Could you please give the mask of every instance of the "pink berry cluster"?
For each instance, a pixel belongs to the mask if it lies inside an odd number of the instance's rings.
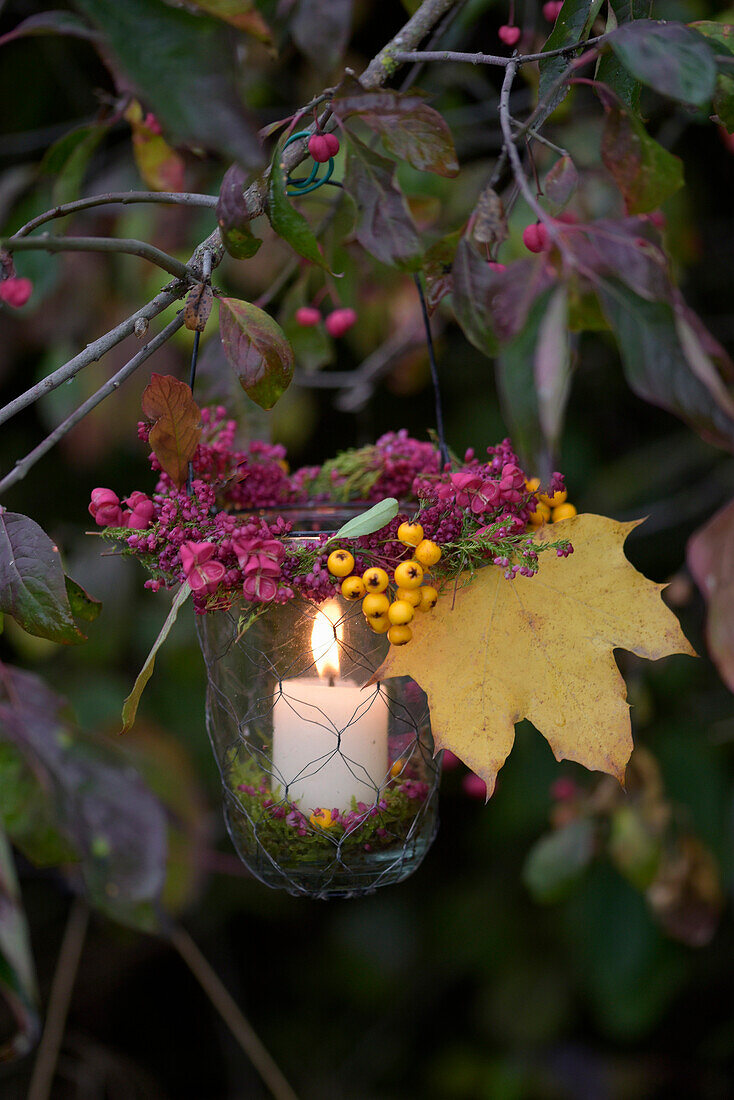
[[[419,517],[424,537],[445,548],[435,580],[450,574],[452,560],[459,572],[469,563],[501,566],[507,579],[535,574],[539,565],[536,544],[528,536],[528,522],[537,502],[508,440],[489,448],[483,462],[468,450],[459,469],[444,465],[434,444],[415,440],[404,430],[385,434],[372,447],[345,453],[320,468],[307,467],[290,474],[282,447],[256,440],[239,449],[235,444],[236,424],[221,407],[201,410],[202,436],[192,462],[193,474],[190,489],[176,486],[152,453],[149,460],[159,479],[151,496],[137,490],[122,499],[110,488],[98,487],[92,491],[89,512],[105,533],[123,544],[124,550],[140,559],[152,576],[145,585],[155,591],[188,581],[198,613],[227,606],[240,599],[255,605],[284,602],[296,596],[319,602],[335,594],[340,583],[326,565],[333,546],[328,535],[301,540],[290,538],[292,526],[278,511],[280,507],[325,499],[360,499],[368,503],[390,497],[406,502],[405,510],[378,531],[349,542],[357,577],[376,565],[392,574],[400,563],[411,558],[415,548],[398,539],[398,529],[411,512]],[[563,475],[552,475],[550,493],[563,490]],[[554,544],[560,557],[572,552],[569,542]],[[139,438],[148,442],[148,425],[138,424]],[[263,512],[276,512],[275,520],[263,518]]]
[[[333,338],[337,339],[342,337],[353,327],[357,320],[357,314],[355,310],[349,307],[339,307],[328,314],[324,320],[324,326],[328,334]],[[320,324],[322,320],[322,315],[319,309],[314,306],[304,306],[296,310],[295,315],[296,323],[302,327],[314,327]]]

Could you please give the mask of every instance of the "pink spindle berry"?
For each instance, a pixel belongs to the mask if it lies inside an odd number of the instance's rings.
[[[119,498],[111,489],[100,487],[93,489],[88,510],[98,525],[118,527],[124,526],[122,511]]]
[[[515,46],[521,37],[521,31],[519,27],[515,26],[503,25],[498,29],[498,36],[503,43],[508,46],[511,47]]]
[[[320,323],[321,319],[321,314],[319,310],[313,307],[305,306],[296,310],[295,317],[297,324],[303,327],[312,327]]]
[[[443,771],[447,772],[452,771],[459,767],[460,763],[460,758],[450,750],[446,749],[443,750],[442,767]]]
[[[123,521],[127,527],[133,530],[144,530],[149,527],[155,512],[155,506],[152,500],[140,491],[135,491],[125,501],[129,507],[130,511],[123,514]]]
[[[523,241],[528,250],[534,253],[540,253],[547,250],[549,246],[549,239],[547,229],[543,223],[538,222],[527,226],[523,233]]]
[[[30,279],[12,276],[0,283],[0,299],[13,308],[19,308],[26,304],[32,293],[33,285]]]
[[[563,7],[563,0],[549,0],[544,5],[543,3],[542,12],[545,20],[550,23],[555,23],[555,22]]]
[[[490,261],[488,265],[490,269],[499,272],[506,271],[506,265],[494,261]]]
[[[462,790],[468,797],[476,799],[486,800],[487,796],[487,787],[485,782],[477,775],[473,773],[468,773],[462,780]]]
[[[658,230],[662,232],[666,228],[667,220],[663,212],[658,210],[645,215],[646,219]]]
[[[561,777],[553,782],[550,789],[551,797],[556,801],[570,801],[575,799],[579,795],[579,790],[575,782],[569,777]]]
[[[320,164],[326,162],[339,150],[339,142],[335,135],[331,134],[313,134],[308,142],[308,151],[313,160]]]
[[[212,560],[217,548],[211,543],[203,542],[197,543],[189,541],[182,544],[180,551],[181,562],[189,585],[193,592],[199,594],[214,592],[224,577],[226,571],[224,566],[221,562]]]
[[[342,337],[357,322],[357,314],[352,308],[340,308],[330,313],[326,319],[325,324],[326,330],[332,337],[337,338]]]

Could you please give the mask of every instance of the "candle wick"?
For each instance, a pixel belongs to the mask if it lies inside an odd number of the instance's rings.
[[[334,675],[330,675],[329,678],[329,687],[333,687],[335,683],[335,680]]]

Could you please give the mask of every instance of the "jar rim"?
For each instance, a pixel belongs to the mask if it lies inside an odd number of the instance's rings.
[[[267,508],[243,510],[232,513],[241,516],[249,516],[269,522],[273,522],[279,517],[288,520],[295,525],[285,538],[290,539],[316,538],[320,536],[331,535],[351,519],[363,513],[373,506],[374,502],[358,500],[345,502],[327,501],[323,502],[287,504]]]

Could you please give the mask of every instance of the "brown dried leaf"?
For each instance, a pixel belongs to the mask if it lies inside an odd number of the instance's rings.
[[[150,432],[149,443],[163,469],[179,488],[186,482],[188,464],[195,452],[201,433],[199,408],[193,399],[190,387],[172,376],[154,373],[142,396],[142,409],[145,417],[155,422]]]
[[[474,211],[472,227],[472,236],[475,241],[495,247],[499,246],[508,236],[508,231],[503,203],[501,198],[492,187],[486,186],[480,194]]]
[[[193,287],[189,292],[186,299],[184,311],[184,325],[188,330],[203,332],[211,312],[213,301],[213,293],[211,287],[202,283]]]

